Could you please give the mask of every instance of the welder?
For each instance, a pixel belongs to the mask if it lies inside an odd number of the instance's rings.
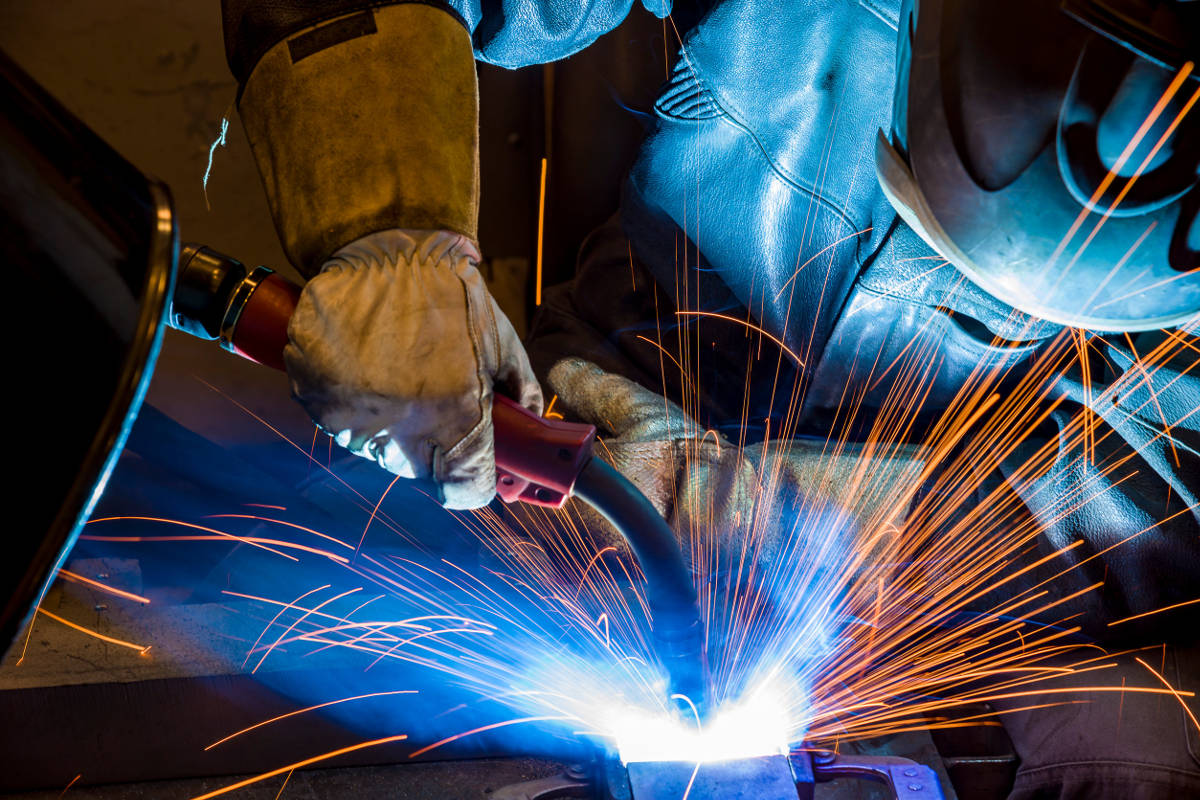
[[[238,106],[288,258],[309,280],[290,326],[286,360],[294,394],[335,441],[401,476],[434,478],[449,508],[476,508],[490,502],[495,484],[489,411],[494,391],[541,411],[540,375],[573,413],[603,426],[613,439],[661,444],[665,454],[625,463],[650,496],[671,467],[672,431],[656,391],[678,392],[678,381],[637,335],[684,309],[751,317],[793,356],[794,374],[745,385],[744,328],[705,326],[714,355],[700,367],[702,429],[745,419],[768,428],[802,397],[801,417],[819,432],[847,386],[866,386],[863,407],[879,407],[895,379],[866,381],[870,365],[890,363],[919,341],[939,363],[925,406],[943,409],[974,369],[1019,369],[1066,326],[1115,335],[1095,339],[1102,363],[1085,381],[1065,374],[1054,389],[1068,398],[1037,436],[1058,437],[1067,418],[1164,336],[1200,313],[1199,130],[1186,105],[1195,90],[1199,3],[1148,0],[992,3],[943,0],[805,0],[791,3],[715,0],[674,8],[680,51],[654,109],[653,126],[624,185],[620,212],[585,242],[574,281],[550,292],[525,349],[482,282],[476,233],[478,182],[475,59],[511,68],[565,58],[622,22],[631,2],[537,0],[377,2],[358,0],[223,0],[227,56],[239,84]],[[1196,506],[1200,496],[1200,383],[1184,369],[1166,376],[1151,413],[1144,398],[1123,396],[1098,409],[1105,458],[1126,460],[1134,477],[1121,481],[1072,461],[1014,489],[1045,531],[1046,553],[1082,538],[1090,555],[1156,522],[1153,539],[1083,566],[1081,584],[1102,569],[1106,587],[1073,605],[1089,632],[1104,633],[1106,621],[1170,605],[1200,583]],[[1005,717],[1023,763],[1012,797],[1200,797],[1200,748],[1174,705],[1162,703],[1130,715],[1118,736],[1071,705]],[[1184,640],[1169,652],[1181,681],[1200,677],[1195,635],[1178,624]],[[1088,223],[1068,249],[1056,253],[1080,211],[1116,207],[1101,230]],[[1071,513],[1047,514],[1085,484],[1098,499]],[[729,514],[754,497],[722,493]],[[642,0],[659,17],[672,12],[670,0]],[[772,389],[782,379],[801,388],[780,398]],[[1137,170],[1139,187],[1117,196]]]

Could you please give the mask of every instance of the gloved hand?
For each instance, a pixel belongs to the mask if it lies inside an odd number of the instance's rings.
[[[493,385],[524,406],[540,414],[543,396],[517,334],[488,291],[476,265],[480,257],[475,245],[463,235],[446,232],[387,230],[367,235],[338,250],[304,289],[289,327],[285,360],[295,396],[313,418],[340,445],[402,477],[432,477],[439,485],[447,508],[464,509],[482,507],[493,498],[496,482],[491,414]]]
[[[793,536],[811,535],[813,526],[840,528],[839,535],[852,536],[854,531],[898,523],[908,509],[887,503],[902,487],[911,484],[923,465],[915,449],[893,449],[888,459],[875,459],[854,446],[830,447],[824,442],[800,439],[762,442],[740,448],[714,432],[703,429],[678,406],[632,381],[579,359],[563,359],[552,368],[547,380],[566,410],[599,428],[601,438],[595,452],[633,481],[677,531],[685,550],[737,555],[749,551],[764,564],[792,545]]]

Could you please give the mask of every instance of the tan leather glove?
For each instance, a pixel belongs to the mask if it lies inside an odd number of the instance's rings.
[[[527,408],[541,412],[541,393],[513,327],[496,306],[476,268],[480,257],[475,242],[478,203],[477,90],[470,34],[457,18],[434,6],[408,3],[365,8],[297,31],[262,54],[243,86],[238,105],[285,251],[299,272],[312,277],[291,320],[286,362],[295,395],[317,423],[344,446],[400,476],[435,478],[449,508],[474,508],[486,504],[494,495],[495,479],[491,409],[494,383]]]
[[[865,527],[899,522],[908,508],[887,508],[886,499],[898,493],[887,488],[908,485],[923,466],[915,449],[878,461],[867,459],[859,447],[832,448],[821,442],[800,439],[760,442],[741,449],[715,432],[703,429],[679,407],[627,378],[606,372],[582,359],[563,359],[552,368],[547,380],[566,410],[598,427],[601,440],[595,451],[633,481],[674,527],[685,549],[700,547],[736,556],[745,550],[764,564],[794,545],[793,537],[804,534],[806,523],[838,526],[848,538]],[[799,515],[806,515],[807,522],[793,524]],[[869,484],[869,494],[855,490]]]
[[[316,422],[342,446],[400,476],[436,479],[447,507],[465,509],[485,505],[494,495],[496,482],[491,417],[493,385],[498,383],[511,398],[540,413],[542,394],[516,333],[487,290],[476,265],[480,256],[472,242],[459,234],[392,230],[371,234],[339,250],[305,288],[289,328],[290,344],[284,352],[294,394]]]

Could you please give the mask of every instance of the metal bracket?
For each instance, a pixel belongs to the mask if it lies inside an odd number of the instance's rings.
[[[938,778],[932,768],[904,758],[885,756],[842,756],[826,749],[806,754],[811,758],[813,778],[817,782],[824,782],[844,777],[861,778],[878,781],[888,785],[897,800],[945,800]]]
[[[627,771],[634,800],[679,800],[685,796],[694,800],[796,800],[799,792],[786,755],[760,757],[701,763],[676,761],[668,762],[635,762],[627,765]]]

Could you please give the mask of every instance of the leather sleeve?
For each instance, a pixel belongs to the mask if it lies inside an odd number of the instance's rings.
[[[368,234],[389,229],[447,231],[475,239],[478,208],[478,133],[476,75],[469,34],[453,17],[424,3],[399,3],[355,11],[294,32],[262,54],[241,87],[238,108],[285,252],[297,270],[311,278],[338,249]]]
[[[1191,604],[1167,613],[1151,613],[1194,599],[1200,578],[1200,383],[1196,374],[1196,341],[1176,332],[1153,331],[1133,338],[1136,352],[1123,341],[1098,341],[1108,365],[1101,376],[1093,375],[1088,390],[1076,369],[1058,378],[1052,394],[1066,399],[1044,426],[1001,466],[1002,478],[1018,496],[1039,530],[1037,551],[1022,556],[1031,560],[1059,554],[1021,578],[1021,588],[1050,590],[1052,596],[1064,597],[1083,592],[1066,604],[1053,609],[1047,617],[1081,625],[1085,634],[1104,643],[1141,645],[1192,639],[1200,621],[1200,607]],[[1032,478],[1020,468],[1046,443],[1057,443],[1048,469]],[[1083,438],[1079,422],[1083,407],[1095,415],[1090,436]],[[1009,598],[1017,593],[1017,581],[1003,587]]]
[[[475,54],[479,60],[512,68],[562,59],[582,49],[621,23],[629,12],[633,0],[399,0],[437,7],[454,17],[471,33]],[[298,31],[341,16],[376,7],[400,4],[396,2],[370,2],[366,0],[222,0],[223,23],[227,62],[241,86],[259,60],[272,47]],[[673,0],[642,0],[644,7],[662,18],[671,10]]]
[[[457,20],[470,31],[471,27],[455,7],[443,0],[401,0],[397,2],[370,2],[366,0],[222,0],[223,28],[227,62],[239,85],[244,85],[254,67],[266,52],[278,43],[300,31],[340,17],[377,7],[405,3],[419,3],[443,10]]]

